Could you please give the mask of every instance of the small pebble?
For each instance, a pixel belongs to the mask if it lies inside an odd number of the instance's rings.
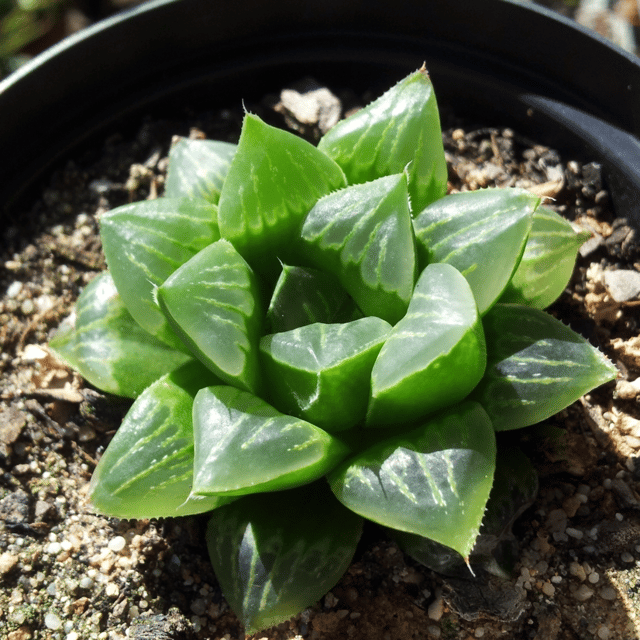
[[[62,622],[60,618],[54,613],[50,612],[45,615],[44,619],[44,623],[47,628],[55,631],[62,627]]]
[[[480,638],[484,637],[485,633],[485,631],[484,627],[479,627],[475,629],[474,635],[476,638]]]
[[[609,586],[605,586],[600,590],[600,594],[602,598],[609,601],[613,601],[617,599],[617,592],[613,587]]]
[[[206,608],[206,604],[204,599],[200,598],[192,602],[190,608],[193,613],[199,616],[204,615]]]
[[[15,567],[18,562],[19,558],[15,555],[9,552],[5,552],[0,555],[0,575],[7,573]]]
[[[35,306],[32,300],[28,299],[22,303],[20,308],[23,315],[28,316],[26,315],[31,315],[34,311],[35,310]]]
[[[14,281],[9,286],[6,291],[6,297],[10,298],[14,298],[18,296],[22,289],[23,283],[19,281]]]
[[[126,541],[124,537],[120,536],[116,536],[109,541],[108,546],[109,549],[114,552],[119,552],[124,549],[126,545]]]
[[[109,583],[106,587],[105,592],[107,596],[112,597],[117,597],[119,594],[119,590],[118,586],[114,583]]]
[[[83,589],[88,590],[92,588],[94,584],[93,580],[89,577],[85,577],[80,580],[79,585],[81,589]]]
[[[634,562],[634,558],[630,553],[625,551],[621,555],[621,560],[626,563],[630,563],[629,564]]]
[[[594,571],[595,572],[590,573],[588,577],[588,581],[593,584],[596,584],[599,580],[599,575],[598,573]]]
[[[52,542],[46,547],[45,552],[50,555],[58,555],[62,550],[62,545],[58,542]]]
[[[598,629],[597,634],[598,638],[602,640],[607,640],[610,636],[610,632],[609,628],[605,626],[602,626]]]
[[[567,535],[573,538],[578,540],[582,539],[583,535],[584,535],[583,532],[577,529],[569,527],[567,527],[565,531]]]
[[[428,609],[428,617],[435,621],[439,621],[444,613],[444,601],[441,595],[431,603]]]
[[[441,636],[441,630],[438,626],[434,625],[430,625],[427,629],[427,631],[430,637],[436,638],[440,638]]]
[[[542,591],[546,596],[550,597],[554,596],[555,592],[555,588],[551,582],[545,582],[542,586]]]
[[[577,578],[581,581],[584,581],[586,578],[586,573],[584,567],[580,563],[576,562],[572,562],[569,567],[569,573]]]
[[[593,596],[594,591],[588,587],[583,583],[573,594],[575,599],[581,602],[585,602]]]

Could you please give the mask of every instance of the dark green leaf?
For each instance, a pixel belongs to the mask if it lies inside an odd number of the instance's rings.
[[[483,405],[492,419],[496,430],[518,429],[537,423],[560,411],[590,390],[616,377],[616,367],[583,338],[545,312],[525,306],[498,303],[484,318],[488,360],[486,374],[471,396]]]
[[[258,285],[252,270],[242,257],[227,240],[219,240],[204,249],[174,272],[157,291],[157,300],[173,328],[196,356],[225,382],[256,393],[262,384],[258,359],[258,343],[262,322],[262,313]]]
[[[477,403],[465,402],[454,408],[433,416],[422,426],[410,432],[384,441],[347,460],[328,475],[330,484],[338,499],[351,510],[384,526],[424,536],[454,549],[466,558],[474,545],[492,484],[495,465],[496,445],[492,424],[485,411]]]
[[[208,524],[207,543],[211,560],[225,597],[244,626],[247,635],[285,621],[316,602],[337,583],[349,566],[361,534],[362,519],[345,508],[331,495],[323,481],[293,490],[244,497],[229,506],[216,510]]]
[[[268,333],[277,333],[287,331],[318,322],[330,324],[350,321],[363,317],[353,300],[335,277],[330,274],[314,269],[283,265],[283,269],[277,282],[268,308],[266,321]]]
[[[405,313],[412,294],[416,275],[415,245],[408,201],[406,176],[402,173],[379,179],[370,183],[348,187],[321,199],[310,211],[304,222],[301,234],[303,243],[300,252],[301,259],[315,267],[333,273],[366,315],[375,315],[394,325]]]
[[[483,332],[476,305],[468,283],[454,267],[444,264],[431,264],[424,270],[418,281],[406,315],[393,329],[375,362],[372,373],[372,392],[367,415],[367,426],[376,427],[409,423],[465,398],[482,377],[485,368],[486,358]]]
[[[196,391],[201,385],[210,383],[214,376],[199,363],[193,362],[163,377],[148,388],[134,403],[101,459],[93,475],[90,490],[90,501],[99,512],[123,518],[147,518],[186,515],[208,511],[230,501],[227,497],[188,501],[193,478],[193,451],[192,406]]]
[[[195,140],[183,138],[172,147],[169,156],[169,165],[165,185],[165,197],[170,198],[186,197],[191,198],[202,198],[214,204],[218,203],[220,193],[232,159],[237,147],[233,144],[220,141],[202,140]]]
[[[344,430],[364,421],[369,397],[371,372],[375,360],[391,328],[389,324],[380,318],[370,317],[343,324],[314,324],[290,331],[267,336],[261,339],[260,346],[263,369],[271,402],[281,411],[308,420],[331,433]]]
[[[135,398],[157,379],[191,359],[189,355],[171,348],[148,333],[137,324],[126,309],[108,272],[104,272],[94,279],[84,290],[78,300],[74,327],[61,330],[49,343],[55,353],[77,370],[92,384],[101,390],[118,395]]]
[[[186,347],[172,331],[155,301],[154,288],[161,284],[181,265],[203,248],[219,238],[216,207],[202,200],[160,198],[156,200],[144,201],[120,207],[104,215],[101,220],[101,236],[108,265],[119,292],[129,312],[144,329],[172,346],[186,351]]]
[[[452,264],[465,276],[475,297],[481,316],[493,305],[507,285],[522,255],[531,227],[533,214],[541,199],[522,189],[508,189],[491,189],[453,194],[445,197],[426,208],[415,218],[414,223],[419,259],[421,268],[432,262]]]
[[[432,84],[426,71],[422,69],[404,79],[377,100],[332,128],[321,140],[318,147],[334,159],[343,169],[350,184],[365,183],[384,176],[400,173],[408,167],[409,177],[409,191],[414,212],[421,211],[424,207],[445,195],[447,183],[447,171],[443,147],[438,110]]]
[[[194,421],[195,447],[193,493],[199,495],[219,494],[234,495],[278,490],[303,485],[321,477],[338,463],[347,453],[346,446],[315,425],[281,413],[261,399],[246,392],[227,386],[202,388],[194,400]]]
[[[516,547],[515,541],[511,528],[517,518],[529,507],[533,504],[538,488],[537,472],[529,460],[518,447],[499,445],[496,460],[494,479],[479,534],[469,559],[470,566],[480,566],[491,573],[508,576],[511,567],[503,566],[506,560],[510,560],[511,553]],[[388,533],[399,545],[403,551],[419,562],[433,570],[448,575],[469,576],[469,570],[463,559],[452,549],[434,541],[415,534],[388,529]]]

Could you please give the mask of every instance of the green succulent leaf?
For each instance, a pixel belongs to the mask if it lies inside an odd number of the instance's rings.
[[[511,528],[517,518],[533,504],[538,490],[538,477],[535,469],[527,457],[518,446],[502,446],[498,443],[494,479],[478,537],[469,558],[471,567],[478,566],[493,574],[508,577],[512,567],[508,566],[516,546]],[[398,544],[402,550],[417,561],[435,571],[447,575],[469,577],[469,570],[463,559],[454,550],[435,541],[412,533],[388,529],[388,533]]]
[[[362,519],[341,505],[331,494],[324,482],[318,482],[288,491],[243,497],[232,504],[215,511],[209,522],[206,537],[211,561],[224,595],[244,626],[246,635],[279,624],[316,602],[337,583],[349,566],[361,535]]]
[[[202,140],[194,140],[182,137],[172,148],[169,154],[169,164],[165,184],[165,198],[178,198],[182,197],[204,199],[214,204],[218,203],[221,190],[237,145],[220,141]]]
[[[230,502],[229,498],[210,497],[203,500],[188,500],[193,478],[193,432],[191,416],[194,396],[201,385],[210,383],[216,378],[198,362],[192,362],[164,376],[149,387],[134,403],[101,459],[93,475],[90,487],[90,501],[97,511],[122,518],[147,518],[186,515],[209,511]]]
[[[136,323],[127,310],[109,273],[105,272],[95,278],[83,291],[76,304],[76,317],[74,326],[59,331],[50,342],[50,347],[62,359],[80,372],[85,379],[101,390],[118,395],[133,398],[138,396],[157,379],[192,359],[189,355],[171,348],[145,331]]]
[[[522,428],[546,419],[563,409],[590,390],[616,377],[616,368],[606,357],[575,332],[545,312],[521,305],[497,304],[485,317],[483,321],[486,339],[488,359],[486,373],[471,396],[483,405],[498,431]]]
[[[520,260],[531,228],[533,214],[541,199],[520,188],[507,189],[491,189],[453,194],[443,198],[423,210],[414,220],[414,224],[419,260],[421,268],[432,262],[452,264],[465,276],[475,297],[481,316],[493,305],[507,285]]]
[[[404,434],[386,440],[348,459],[329,474],[330,485],[337,498],[352,511],[385,526],[427,537],[451,548],[467,558],[476,540],[492,484],[496,457],[496,442],[490,418],[478,403],[464,402],[456,407],[432,416],[424,425]]]
[[[286,260],[303,218],[319,198],[346,185],[344,173],[336,163],[308,142],[290,133],[267,125],[255,115],[246,114],[237,150],[222,189],[219,204],[219,222],[222,236],[231,241],[250,264],[277,273],[279,268],[276,258]]]
[[[217,222],[217,207],[202,200],[176,199],[161,198],[122,206],[107,213],[101,218],[101,235],[104,251],[114,282],[128,310],[134,318],[145,330],[173,347],[186,351],[186,347],[171,329],[154,299],[154,289],[165,281],[178,267],[186,262],[199,251],[220,237]]]
[[[504,303],[517,303],[541,309],[548,307],[560,296],[569,282],[575,266],[576,257],[580,246],[591,235],[585,232],[577,233],[568,221],[552,210],[545,207],[539,207],[534,214],[532,228],[528,238],[522,258],[500,301]]]
[[[193,409],[195,444],[193,494],[200,495],[224,494],[233,495],[279,490],[303,485],[321,477],[338,463],[349,452],[344,444],[313,424],[281,413],[263,400],[249,393],[227,386],[216,386],[202,389],[197,394]]]
[[[365,315],[375,315],[394,325],[405,314],[412,294],[416,275],[415,244],[408,203],[406,175],[402,173],[379,179],[367,184],[348,187],[323,198],[311,209],[304,222],[301,233],[301,259],[313,266],[333,273],[353,298]]]
[[[371,370],[378,354],[391,328],[387,322],[377,317],[370,317],[343,324],[314,324],[290,331],[266,336],[260,340],[260,352],[270,400],[281,411],[307,420],[331,433],[348,429],[364,421],[369,397]]]
[[[449,406],[465,398],[480,380],[485,370],[486,358],[483,332],[475,301],[467,281],[453,266],[445,264],[432,264],[425,268],[418,281],[406,315],[394,328],[387,339],[373,367],[371,383],[371,395],[366,420],[367,426],[376,427],[409,423],[443,407]]]
[[[174,272],[157,291],[157,300],[172,327],[196,356],[225,382],[256,393],[260,390],[261,382],[258,355],[258,342],[262,324],[262,314],[259,288],[253,271],[230,242],[219,240],[205,248]]]
[[[283,265],[283,269],[277,282],[266,315],[266,324],[268,333],[276,333],[293,330],[300,327],[319,322],[328,324],[346,322],[363,317],[353,300],[335,277],[330,274],[315,269]]]
[[[318,148],[334,159],[343,169],[350,185],[368,182],[380,177],[400,173],[408,167],[409,179],[409,189],[413,210],[420,211],[426,206],[445,195],[447,184],[447,170],[443,147],[439,115],[432,84],[426,71],[422,69],[405,78],[375,101],[335,126],[319,142]]]

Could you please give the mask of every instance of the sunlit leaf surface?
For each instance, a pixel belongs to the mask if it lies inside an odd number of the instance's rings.
[[[463,403],[457,407],[433,416],[422,426],[410,432],[382,442],[350,458],[329,474],[331,488],[343,504],[360,515],[386,526],[427,537],[452,548],[464,557],[468,556],[475,542],[491,487],[495,465],[496,446],[492,423],[478,403]]]
[[[472,395],[487,409],[496,430],[516,429],[537,423],[560,411],[591,389],[615,378],[617,371],[614,365],[601,353],[568,327],[543,311],[520,305],[497,304],[484,318],[488,360],[486,374]]]
[[[251,265],[276,272],[278,266],[276,258],[286,260],[303,218],[319,198],[345,185],[344,173],[336,163],[308,142],[287,132],[267,125],[255,115],[246,114],[238,147],[222,189],[219,204],[219,219],[221,235],[231,241]]]
[[[526,244],[524,253],[517,269],[499,301],[506,303],[517,303],[541,309],[548,307],[560,296],[568,284],[574,269],[578,249],[590,234],[584,232],[576,233],[570,223],[552,210],[545,207],[539,207],[534,214],[532,228]]]
[[[195,440],[193,493],[200,495],[223,493],[227,495],[240,495],[257,492],[278,490],[299,486],[319,478],[336,465],[348,453],[345,445],[318,427],[303,420],[282,414],[260,398],[228,386],[202,388],[196,397],[193,411]]]
[[[370,392],[371,369],[392,326],[378,317],[370,317],[343,324],[322,324],[318,323],[287,332],[266,336],[259,343],[270,401],[282,411],[308,420],[330,432],[342,431],[364,421]]]
[[[93,507],[100,512],[124,518],[143,518],[185,515],[209,511],[231,500],[227,498],[211,498],[187,502],[193,479],[193,433],[191,415],[194,396],[202,384],[210,383],[214,377],[201,364],[194,362],[164,376],[152,385],[136,400],[100,461],[93,475],[90,490],[90,499]]]
[[[262,315],[258,285],[252,270],[231,244],[223,239],[208,246],[177,270],[157,291],[157,298],[161,308],[174,329],[195,355],[224,381],[250,391],[257,392],[261,385],[257,346],[262,323]]]
[[[421,267],[434,262],[451,264],[463,274],[469,283],[481,316],[492,306],[507,285],[522,255],[532,224],[532,216],[541,199],[522,189],[488,189],[475,192],[461,192],[444,197],[422,211],[413,221]]]
[[[409,189],[413,211],[417,212],[446,194],[447,172],[440,128],[440,120],[432,84],[426,71],[419,70],[398,83],[378,99],[331,129],[321,140],[318,147],[334,159],[343,169],[350,184],[364,183],[380,177],[395,174],[409,169]]]
[[[106,259],[115,284],[128,310],[134,318],[145,330],[174,347],[185,350],[185,346],[175,335],[156,303],[154,297],[154,289],[165,281],[175,270],[203,248],[220,238],[217,223],[217,207],[202,200],[174,199],[161,198],[122,206],[107,213],[101,219],[101,236]]]
[[[302,227],[301,238],[300,259],[312,265],[334,274],[366,315],[375,315],[394,325],[405,314],[413,290],[416,274],[415,244],[409,209],[405,174],[397,174],[363,185],[352,186],[321,199],[308,214]]]
[[[76,316],[74,326],[59,331],[50,342],[50,346],[61,358],[79,371],[90,383],[107,392],[127,397],[135,398],[158,378],[192,359],[189,354],[171,348],[142,329],[129,314],[122,301],[108,272],[104,272],[94,279],[83,291],[76,304]]]
[[[214,204],[218,203],[221,190],[232,159],[238,146],[221,141],[182,139],[172,147],[169,156],[169,166],[165,182],[165,197],[170,198],[180,197],[197,198],[202,198]]]
[[[483,332],[475,302],[467,281],[454,267],[444,264],[432,264],[425,269],[418,280],[407,314],[393,329],[379,354],[372,371],[371,394],[366,425],[374,427],[407,423],[461,400],[470,392],[483,375],[486,359]]]

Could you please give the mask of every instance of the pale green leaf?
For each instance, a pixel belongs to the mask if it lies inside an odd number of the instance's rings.
[[[416,262],[415,245],[408,201],[406,175],[401,173],[379,179],[367,184],[348,187],[321,199],[308,214],[302,227],[300,257],[306,263],[334,274],[366,315],[375,315],[394,325],[405,314],[412,294],[416,276]]]
[[[255,115],[246,114],[237,150],[222,189],[219,204],[219,219],[221,235],[232,242],[244,258],[255,268],[259,268],[272,275],[280,270],[276,258],[286,260],[304,217],[319,198],[346,185],[343,172],[337,164],[311,144],[289,132],[267,125]]]
[[[431,264],[423,271],[417,283],[406,316],[393,328],[372,369],[371,396],[366,420],[367,426],[376,427],[409,423],[465,398],[478,382],[484,373],[486,358],[483,332],[475,301],[467,281],[453,266],[445,264]]]
[[[205,199],[213,204],[217,204],[224,181],[237,146],[233,144],[220,141],[204,140],[181,138],[171,149],[169,155],[169,164],[165,184],[165,197],[170,198],[184,197]]]
[[[195,446],[193,494],[200,495],[220,494],[233,495],[279,490],[299,486],[320,478],[343,458],[348,450],[344,444],[319,428],[303,420],[282,414],[257,396],[228,386],[202,388],[196,397],[193,410]]]
[[[157,291],[157,299],[170,324],[183,341],[200,360],[225,382],[256,393],[262,385],[258,359],[258,343],[262,322],[262,314],[258,284],[252,270],[242,257],[227,240],[219,240],[204,249],[174,272]]]
[[[321,140],[318,147],[337,162],[343,169],[350,184],[365,183],[381,177],[399,173],[407,169],[409,174],[409,191],[414,212],[421,211],[424,207],[445,195],[447,184],[447,169],[444,154],[438,109],[432,84],[426,71],[421,69],[401,81],[378,99],[332,128]]]
[[[364,421],[369,397],[371,370],[378,354],[391,328],[389,324],[380,318],[370,317],[343,324],[312,324],[293,330],[263,337],[260,342],[261,359],[270,401],[281,411],[307,420],[331,433],[350,428]]]
[[[101,236],[108,265],[119,292],[129,312],[144,329],[175,348],[186,350],[185,346],[172,331],[154,299],[154,288],[161,284],[181,265],[202,249],[219,238],[216,206],[201,200],[161,198],[122,206],[107,213],[101,218]]]
[[[174,349],[150,335],[135,322],[125,307],[108,272],[104,272],[95,278],[83,291],[76,304],[74,325],[61,329],[50,342],[51,349],[67,363],[79,371],[85,379],[98,388],[109,393],[134,398],[141,394],[146,387],[165,374],[191,359],[190,355]]]
[[[451,264],[463,274],[471,286],[480,314],[484,315],[500,296],[513,274],[520,260],[531,228],[533,214],[541,199],[522,188],[507,189],[490,189],[452,194],[437,201],[422,211],[413,221],[421,269],[432,262]]]
[[[92,478],[89,497],[94,508],[101,513],[122,518],[147,518],[186,515],[208,511],[229,502],[229,498],[210,498],[186,502],[190,493],[193,477],[193,433],[191,416],[194,396],[200,385],[210,383],[215,377],[199,363],[194,362],[162,377],[152,385],[136,400],[101,458]]]
[[[499,301],[506,303],[517,303],[541,309],[548,307],[560,296],[569,282],[575,266],[576,257],[580,246],[591,235],[585,232],[576,233],[570,223],[555,212],[545,207],[541,207],[533,214],[533,225],[525,247],[524,253],[518,267]]]
[[[537,473],[531,462],[518,447],[505,445],[498,442],[494,479],[478,537],[468,559],[472,569],[479,567],[492,574],[509,578],[518,549],[517,541],[511,529],[517,518],[533,504],[538,490],[538,478]],[[386,530],[406,554],[438,573],[469,578],[469,568],[462,558],[452,549],[433,540],[414,534],[391,529]]]

